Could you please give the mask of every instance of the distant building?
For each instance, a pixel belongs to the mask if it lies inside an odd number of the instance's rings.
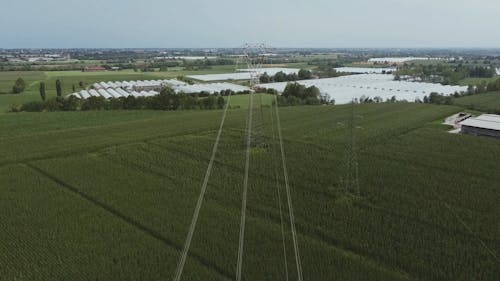
[[[486,136],[498,138],[500,139],[500,115],[484,114],[477,117],[471,117],[460,123],[461,125],[461,133],[477,136]]]
[[[107,70],[103,67],[98,66],[96,67],[86,67],[82,70],[85,72],[92,72],[105,71]]]

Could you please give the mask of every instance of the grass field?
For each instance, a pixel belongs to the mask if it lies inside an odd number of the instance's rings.
[[[325,106],[280,108],[280,114],[304,280],[497,280],[500,273],[498,257],[500,250],[500,197],[498,165],[500,142],[494,139],[449,134],[436,122],[462,109],[458,107],[415,104],[363,104],[355,107],[355,148],[359,170],[360,196],[351,196],[344,191],[341,179],[346,175],[347,122],[351,117],[351,106]],[[0,265],[1,280],[172,280],[206,170],[222,110],[169,112],[145,111],[27,113],[0,114]],[[290,280],[297,280],[297,276],[282,177],[274,171],[282,169],[276,139],[276,115],[272,109],[270,96],[262,95],[254,98],[253,142],[258,145],[251,149],[246,232],[243,259],[243,280],[285,280],[286,269]],[[206,196],[188,257],[182,280],[231,280],[235,277],[245,154],[245,136],[248,96],[236,96],[230,105],[242,107],[228,111]],[[284,232],[281,231],[280,201],[283,206]]]
[[[491,78],[466,78],[459,81],[459,85],[465,86],[472,85],[478,85],[483,83],[487,83],[495,81],[500,78],[496,77],[493,77]]]
[[[495,112],[500,113],[500,92],[493,92],[489,93],[479,94],[475,95],[462,97],[454,99],[453,103],[456,105],[465,107],[486,112],[490,112],[494,113]]]

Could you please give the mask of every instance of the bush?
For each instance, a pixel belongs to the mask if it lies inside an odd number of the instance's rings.
[[[108,103],[106,109],[117,110],[124,109],[124,102],[125,98],[123,97],[119,97],[121,98],[116,98],[110,99]]]
[[[73,96],[71,96],[69,97],[61,100],[62,108],[60,108],[64,111],[77,111],[80,105],[80,100],[77,98]]]
[[[20,107],[20,111],[33,112],[39,112],[43,111],[45,107],[44,102],[40,101],[33,101],[24,104]]]
[[[12,89],[12,92],[15,94],[22,93],[25,89],[26,84],[23,78],[18,78],[15,83]]]
[[[21,107],[23,106],[12,104],[14,105],[10,105],[9,108],[9,112],[20,112],[22,111]]]
[[[48,111],[58,111],[62,109],[62,103],[60,99],[58,98],[52,98],[54,99],[50,99],[44,102],[44,109]]]
[[[105,98],[101,97],[90,97],[82,102],[81,109],[82,110],[86,111],[91,110],[100,110],[104,109],[106,102]]]

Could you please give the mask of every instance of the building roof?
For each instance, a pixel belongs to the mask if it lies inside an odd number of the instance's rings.
[[[469,118],[462,122],[461,123],[462,126],[474,127],[479,128],[493,130],[499,130],[500,132],[500,115],[486,114],[484,114],[477,117]]]
[[[373,68],[353,67],[340,67],[338,68],[334,68],[337,72],[354,73],[361,73],[359,74],[368,73],[375,73],[382,74],[390,72],[394,72],[398,69],[394,68]]]
[[[95,67],[85,67],[84,70],[87,71],[102,71],[107,70],[103,67],[97,66]]]

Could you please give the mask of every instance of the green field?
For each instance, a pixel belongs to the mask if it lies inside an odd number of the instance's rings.
[[[479,85],[483,83],[487,83],[497,81],[495,80],[500,79],[497,77],[493,77],[491,78],[466,78],[459,81],[459,85],[465,86],[472,85]]]
[[[500,244],[500,192],[498,166],[500,142],[494,139],[449,134],[437,121],[462,109],[458,107],[417,104],[364,104],[355,107],[355,149],[359,171],[359,197],[344,191],[342,180],[348,172],[345,168],[349,129],[346,125],[352,115],[350,106],[280,107],[280,115],[304,280],[487,280],[498,280]],[[207,167],[223,111],[121,111],[0,114],[0,280],[172,280]],[[276,139],[276,115],[270,106],[272,98],[264,94],[254,98],[253,143],[259,144],[251,149],[245,245],[243,256],[243,280],[284,280],[288,270],[289,280],[298,280],[283,184],[282,166]],[[183,280],[234,280],[236,267],[245,153],[245,136],[248,96],[232,97],[231,105],[242,107],[228,111],[207,192],[184,271]],[[280,217],[280,201],[284,211]]]
[[[500,92],[493,92],[489,93],[477,94],[475,95],[462,97],[454,99],[453,103],[459,106],[467,107],[468,108],[485,112],[500,113]]]

